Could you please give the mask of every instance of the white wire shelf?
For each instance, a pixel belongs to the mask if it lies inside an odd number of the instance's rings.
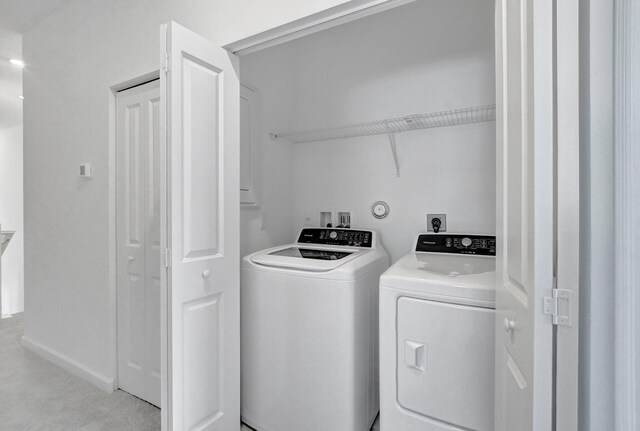
[[[496,111],[495,104],[485,106],[473,107],[423,114],[416,114],[402,117],[355,124],[345,126],[307,131],[270,134],[272,139],[285,138],[295,143],[301,143],[353,137],[385,134],[389,135],[407,131],[443,127],[447,127],[491,121],[495,121]]]

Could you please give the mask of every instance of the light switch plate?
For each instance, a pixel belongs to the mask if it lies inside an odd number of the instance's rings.
[[[90,163],[85,163],[80,165],[79,172],[79,176],[82,178],[88,179],[92,179],[93,175],[92,168],[92,164]]]

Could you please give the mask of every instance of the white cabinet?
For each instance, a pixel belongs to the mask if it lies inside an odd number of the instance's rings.
[[[257,90],[241,83],[240,90],[240,203],[244,206],[259,206],[260,170],[262,151],[262,147],[260,131],[260,112],[259,95]]]

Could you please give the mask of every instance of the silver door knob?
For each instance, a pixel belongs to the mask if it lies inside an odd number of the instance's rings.
[[[513,330],[515,327],[515,321],[509,319],[505,317],[503,323],[505,331],[509,332]]]
[[[202,272],[202,276],[205,280],[206,279],[210,276],[211,273],[210,270],[206,269],[208,270],[206,270]]]
[[[128,256],[128,261],[130,261],[130,262],[134,260],[134,257],[132,256]]]

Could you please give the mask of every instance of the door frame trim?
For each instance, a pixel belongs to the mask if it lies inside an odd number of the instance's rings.
[[[108,166],[107,170],[108,184],[108,297],[109,341],[113,347],[111,356],[112,366],[111,372],[113,383],[112,391],[118,390],[118,335],[117,326],[118,322],[117,315],[117,216],[117,163],[116,152],[117,144],[116,139],[117,135],[116,124],[116,97],[118,92],[160,78],[160,70],[158,69],[108,87],[108,113]]]
[[[239,56],[246,55],[321,31],[374,14],[406,4],[417,0],[353,0],[342,4],[267,30],[224,45],[223,48]]]
[[[555,165],[556,186],[555,195],[555,272],[557,288],[571,292],[570,311],[571,321],[570,326],[558,325],[554,328],[554,351],[555,361],[554,384],[554,429],[570,431],[578,431],[579,343],[580,322],[579,315],[580,289],[580,254],[571,251],[580,249],[580,141],[579,116],[580,112],[579,93],[579,0],[566,0],[555,3],[555,78],[556,108]]]
[[[636,50],[640,34],[640,6],[633,0],[617,0],[615,4],[614,87],[614,136],[615,262],[615,411],[616,430],[638,429],[640,425],[640,416],[636,409],[640,403],[640,345],[637,341],[640,324],[637,314],[640,307],[640,293],[637,288],[640,283],[640,270],[637,265],[637,245],[640,240],[640,229],[635,222],[640,216],[640,173],[637,168],[640,160],[640,148],[636,141],[639,133],[640,97],[638,73],[640,69],[640,57]]]

